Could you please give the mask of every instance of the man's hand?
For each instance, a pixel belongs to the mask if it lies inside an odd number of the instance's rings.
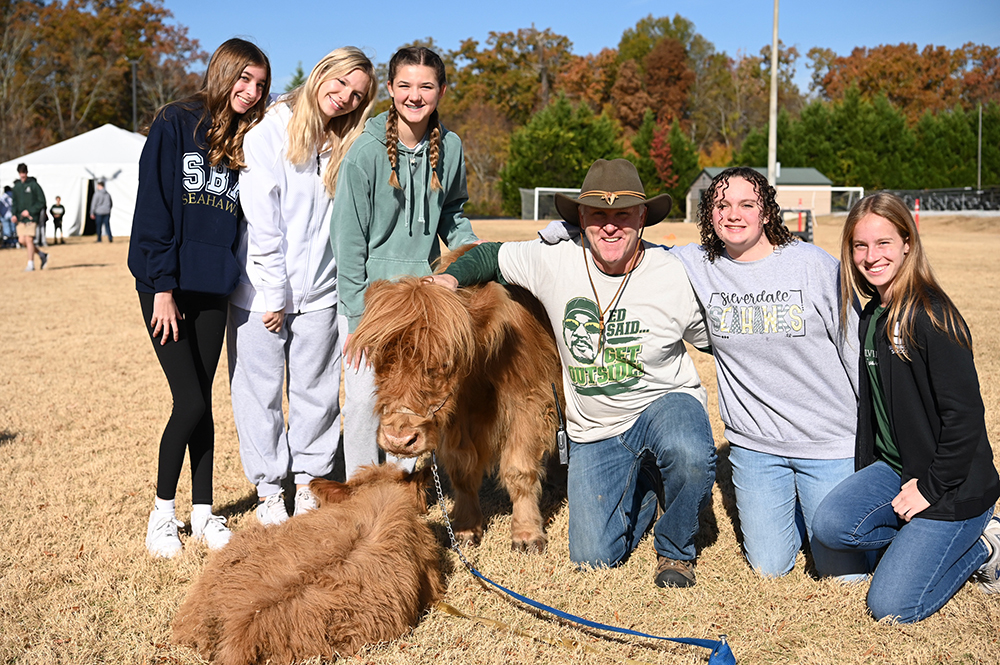
[[[433,284],[447,288],[452,291],[456,291],[459,285],[456,278],[447,274],[438,274],[436,275],[429,276],[422,278],[425,283]]]

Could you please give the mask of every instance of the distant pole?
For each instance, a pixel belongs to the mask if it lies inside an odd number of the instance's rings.
[[[981,171],[982,149],[982,104],[980,101],[978,111],[979,115],[978,122],[978,138],[977,161],[977,191],[982,191],[981,182]]]
[[[777,177],[776,169],[777,119],[778,112],[777,107],[778,92],[777,88],[778,74],[778,30],[779,0],[774,0],[773,27],[771,59],[771,70],[769,116],[768,149],[768,182],[771,186],[775,186]]]
[[[137,94],[136,71],[136,66],[140,58],[125,58],[131,64],[132,102],[132,118],[133,132],[137,132]]]

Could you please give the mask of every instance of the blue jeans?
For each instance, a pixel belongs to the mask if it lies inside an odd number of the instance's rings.
[[[807,459],[784,457],[732,445],[730,452],[737,506],[746,555],[751,567],[763,576],[780,577],[791,571],[804,540],[808,539],[817,572],[822,576],[837,576],[848,581],[866,577],[869,568],[865,553],[829,550],[813,538],[813,517],[821,501],[835,487],[854,472],[854,459]]]
[[[689,561],[697,558],[693,539],[699,528],[699,513],[708,502],[715,477],[716,451],[706,410],[696,398],[684,393],[668,393],[650,404],[627,431],[617,436],[589,443],[571,442],[567,487],[569,507],[569,547],[571,561],[596,567],[617,565],[625,560],[655,520],[658,494],[665,510],[653,527],[656,553],[672,559]]]
[[[99,242],[102,237],[102,229],[106,229],[106,232],[109,239],[113,239],[110,227],[110,214],[95,214],[95,220],[97,239]]]
[[[891,616],[901,623],[917,622],[933,614],[942,607],[988,558],[990,549],[979,539],[993,512],[992,508],[976,517],[961,521],[944,521],[914,517],[909,523],[899,519],[890,504],[901,488],[901,477],[884,462],[879,461],[854,474],[831,491],[820,505],[814,518],[815,537],[832,549],[860,551],[885,550],[873,574],[867,600],[869,610],[876,620]]]

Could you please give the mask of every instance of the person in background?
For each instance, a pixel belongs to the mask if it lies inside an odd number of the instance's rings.
[[[855,450],[856,472],[833,489],[820,504],[813,522],[817,539],[832,550],[880,553],[867,596],[867,609],[876,620],[890,618],[901,623],[918,622],[935,613],[973,576],[985,593],[1000,593],[1000,519],[994,515],[1000,484],[985,423],[985,410],[975,365],[971,332],[958,309],[938,283],[926,258],[917,229],[906,203],[892,194],[878,193],[861,199],[850,211],[841,238],[841,321],[850,316],[846,305],[855,295],[869,300],[862,313],[858,330],[860,387]]]
[[[5,248],[10,246],[17,247],[18,244],[16,234],[15,225],[13,221],[12,208],[11,186],[7,185],[0,194],[0,222],[2,222],[2,246]]]
[[[146,547],[153,557],[171,558],[183,549],[177,530],[184,524],[175,518],[175,495],[186,451],[190,454],[192,489],[191,536],[215,550],[225,546],[231,536],[224,517],[212,514],[213,486],[214,424],[212,409],[212,385],[225,334],[228,297],[238,284],[240,269],[235,257],[241,210],[238,169],[245,165],[243,143],[246,133],[263,117],[270,84],[270,67],[266,55],[253,43],[235,38],[224,42],[213,54],[200,90],[187,98],[160,108],[154,117],[139,161],[139,184],[127,264],[135,278],[140,304],[156,356],[169,384],[173,408],[159,443],[155,502],[147,525]]]
[[[65,244],[63,233],[63,218],[65,214],[65,208],[61,203],[61,197],[56,196],[54,205],[49,210],[53,223],[53,234],[54,243],[59,244]]]
[[[19,178],[15,183],[11,193],[12,199],[12,216],[16,224],[16,231],[20,244],[26,248],[28,256],[27,265],[24,271],[35,271],[34,255],[38,255],[40,259],[39,269],[44,269],[48,262],[48,254],[36,248],[35,238],[46,203],[44,192],[34,177],[28,177],[28,168],[26,164],[21,163],[16,166]]]
[[[95,222],[97,238],[96,242],[102,242],[102,229],[106,230],[108,241],[113,243],[113,238],[110,226],[110,216],[112,208],[112,199],[110,195],[106,190],[104,180],[98,180],[96,184],[96,188],[91,201],[90,212],[90,216]]]

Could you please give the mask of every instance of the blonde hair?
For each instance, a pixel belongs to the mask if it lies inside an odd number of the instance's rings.
[[[263,118],[267,104],[271,80],[271,70],[267,56],[254,43],[234,37],[220,45],[212,55],[200,90],[191,96],[160,108],[153,117],[158,117],[169,107],[175,105],[188,110],[201,110],[201,116],[194,129],[196,137],[201,124],[207,124],[206,134],[208,162],[213,166],[223,164],[233,169],[245,168],[243,142],[246,132]],[[248,66],[262,67],[266,73],[264,88],[258,101],[244,115],[237,114],[231,107],[231,92]]]
[[[390,60],[388,74],[389,83],[392,84],[400,67],[413,65],[426,66],[434,70],[439,87],[443,87],[447,84],[446,71],[442,60],[435,52],[425,47],[407,47],[397,51]],[[386,137],[387,153],[391,168],[389,184],[396,189],[401,189],[397,174],[398,164],[398,114],[394,100],[389,109],[386,124]],[[429,119],[430,134],[429,141],[429,156],[432,170],[431,191],[443,190],[437,171],[440,158],[442,129],[436,107]]]
[[[891,299],[887,315],[886,333],[893,347],[899,355],[909,360],[909,349],[915,347],[914,320],[918,305],[923,309],[933,326],[962,346],[971,350],[971,335],[957,308],[938,283],[927,259],[913,218],[905,203],[895,195],[879,192],[861,199],[850,211],[843,230],[841,242],[841,321],[845,330],[850,304],[856,295],[868,298],[880,298],[877,288],[865,279],[854,263],[853,256],[854,231],[859,222],[869,214],[877,215],[890,223],[909,247],[891,284]]]
[[[303,165],[315,158],[318,153],[331,149],[331,156],[323,176],[324,185],[329,197],[334,196],[340,163],[350,147],[363,131],[364,123],[375,103],[377,87],[377,78],[371,60],[357,47],[342,47],[330,52],[314,66],[305,82],[285,96],[280,101],[289,105],[293,112],[288,125],[289,144],[286,157],[292,164]],[[358,69],[369,77],[369,85],[364,97],[353,111],[327,120],[321,111],[317,97],[320,85],[334,78],[344,76]]]

